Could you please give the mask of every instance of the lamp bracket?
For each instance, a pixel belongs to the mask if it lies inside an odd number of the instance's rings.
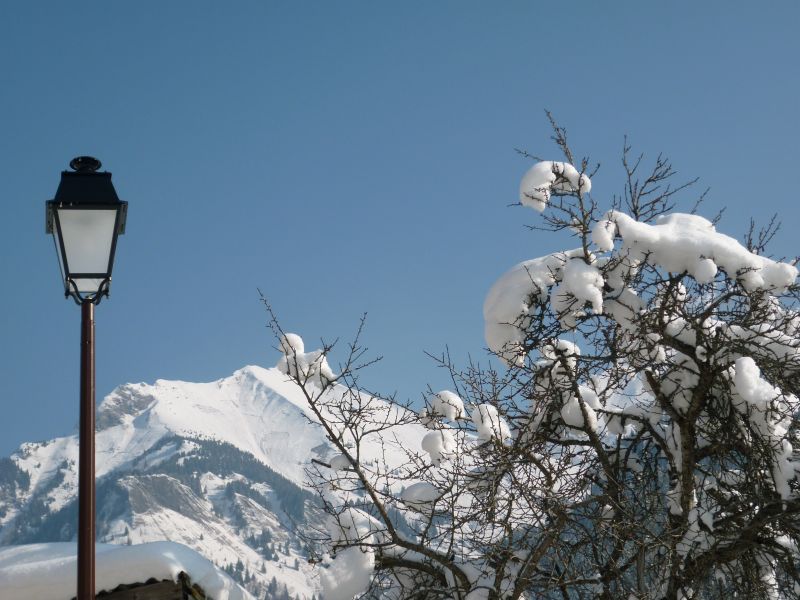
[[[65,298],[72,297],[76,304],[81,305],[87,303],[91,303],[98,306],[103,297],[109,297],[110,293],[110,278],[105,278],[101,283],[96,293],[85,296],[79,291],[77,285],[73,279],[69,278],[66,281]]]

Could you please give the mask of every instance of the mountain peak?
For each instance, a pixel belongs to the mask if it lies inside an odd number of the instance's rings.
[[[160,379],[151,384],[141,383],[120,385],[100,403],[97,413],[98,435],[98,456],[105,437],[109,452],[115,456],[139,454],[158,439],[169,433],[185,437],[212,439],[230,444],[248,453],[296,483],[303,485],[305,465],[314,448],[324,443],[324,435],[308,421],[302,394],[280,371],[251,365],[238,370],[228,377],[205,383]]]

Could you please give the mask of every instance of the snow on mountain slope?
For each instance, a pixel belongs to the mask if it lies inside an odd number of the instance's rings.
[[[119,544],[134,544],[162,540],[182,542],[207,557],[261,598],[277,583],[279,591],[267,597],[281,598],[282,588],[294,597],[309,598],[319,590],[317,573],[308,562],[308,549],[300,531],[314,524],[313,494],[302,490],[311,458],[329,459],[333,451],[321,428],[315,422],[301,390],[278,370],[250,366],[216,382],[200,383],[158,380],[153,384],[125,384],[116,389],[101,402],[97,410],[96,461],[98,484],[98,540]],[[74,540],[76,508],[78,441],[75,435],[44,442],[23,444],[11,458],[0,463],[0,544]],[[411,425],[396,431],[397,438],[382,440],[376,437],[363,448],[364,459],[378,458],[385,450],[389,462],[401,456],[400,446],[417,449],[426,431]],[[338,397],[345,392],[341,389],[330,392]]]
[[[327,452],[328,443],[322,430],[308,419],[314,419],[300,390],[279,370],[248,366],[223,379],[208,383],[158,380],[153,384],[126,384],[117,388],[101,402],[97,409],[96,472],[98,479],[119,468],[132,465],[161,439],[172,434],[184,437],[212,439],[228,443],[251,455],[298,485],[305,484],[305,470],[311,457]],[[31,475],[31,489],[37,490],[62,476],[63,480],[48,496],[54,508],[59,508],[77,490],[77,472],[75,468],[78,456],[77,436],[73,435],[40,444],[24,444],[15,456],[18,466]],[[402,446],[417,449],[424,432],[421,428],[409,427],[399,432]],[[377,444],[367,450],[367,458],[377,458],[384,449]],[[392,454],[392,444],[387,449]]]
[[[208,475],[204,477],[205,487],[211,491],[206,495],[197,495],[174,478],[163,475],[122,477],[117,484],[127,492],[128,509],[110,520],[103,536],[103,542],[135,545],[162,540],[168,540],[189,546],[221,567],[241,563],[243,572],[257,574],[265,585],[273,575],[286,587],[292,596],[310,597],[314,592],[315,574],[287,532],[279,533],[283,526],[275,513],[249,498],[236,494],[227,499],[223,498],[226,483],[231,481]],[[264,530],[275,531],[274,540],[290,546],[288,551],[272,560],[267,572],[264,554],[247,543],[246,538],[260,535]],[[241,515],[236,528],[231,527],[232,515],[234,511]],[[114,513],[114,505],[103,507]]]
[[[128,384],[120,386],[102,401],[97,409],[96,474],[99,479],[120,468],[130,468],[160,440],[169,435],[213,439],[229,443],[254,457],[297,484],[303,486],[305,466],[316,448],[324,452],[326,441],[321,431],[307,420],[300,391],[277,370],[246,366],[227,378],[208,383],[157,380],[155,384]],[[33,494],[42,494],[51,511],[61,509],[77,492],[78,438],[74,435],[46,442],[23,444],[13,458],[18,468],[30,475],[29,491]],[[11,506],[0,519],[0,528],[15,516],[17,507]]]
[[[229,443],[250,454],[299,485],[304,483],[304,469],[315,448],[325,448],[326,441],[322,432],[309,422],[301,392],[277,370],[251,366],[237,371],[230,377],[208,383],[157,380],[154,384],[128,384],[120,386],[102,401],[97,409],[96,474],[99,479],[110,472],[134,463],[160,440],[170,434],[219,440]],[[24,444],[15,455],[17,465],[31,475],[31,490],[40,489],[60,477],[64,479],[49,496],[56,510],[77,490],[78,439],[73,435],[38,444]]]
[[[236,372],[230,377],[208,383],[157,380],[154,385],[132,384],[119,387],[102,402],[98,409],[98,422],[109,425],[113,423],[112,415],[118,416],[117,423],[98,434],[98,475],[119,465],[119,461],[137,457],[154,442],[153,437],[170,432],[181,436],[207,438],[227,442],[252,455],[289,479],[302,485],[305,467],[313,449],[326,443],[320,429],[309,422],[301,393],[285,376],[276,370],[250,366]],[[133,412],[123,411],[124,407],[136,407]],[[146,406],[140,399],[151,400]]]

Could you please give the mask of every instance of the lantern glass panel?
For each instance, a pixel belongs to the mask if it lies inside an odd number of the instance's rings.
[[[65,275],[74,279],[81,292],[95,291],[104,278],[108,276],[115,230],[117,213],[116,208],[90,209],[80,209],[58,208],[58,218],[65,257]],[[81,277],[81,275],[93,275],[94,277]]]

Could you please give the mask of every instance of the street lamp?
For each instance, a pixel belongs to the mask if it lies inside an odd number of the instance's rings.
[[[79,463],[78,573],[77,600],[95,600],[95,439],[95,397],[94,306],[109,294],[114,257],[118,235],[124,234],[128,202],[120,201],[111,182],[111,172],[96,172],[101,166],[100,160],[85,156],[74,159],[69,163],[74,172],[64,171],[54,199],[46,202],[46,232],[53,235],[61,271],[65,297],[72,297],[81,307],[81,349]]]

